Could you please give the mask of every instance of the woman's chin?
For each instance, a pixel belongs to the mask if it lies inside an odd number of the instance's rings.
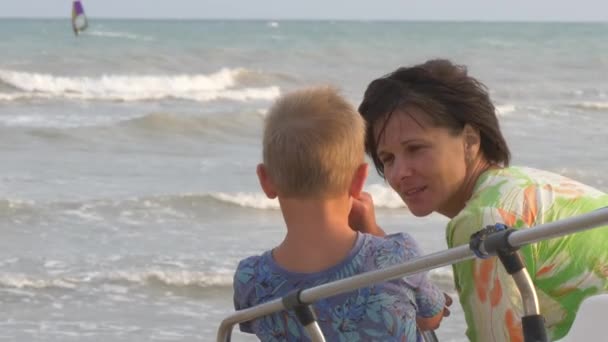
[[[421,206],[413,205],[407,205],[409,210],[414,216],[418,217],[422,217],[430,215],[434,210],[431,208]]]

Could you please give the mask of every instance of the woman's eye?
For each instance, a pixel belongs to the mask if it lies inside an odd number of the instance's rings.
[[[391,162],[393,159],[393,157],[391,156],[384,156],[380,158],[380,160],[383,164],[387,164]]]
[[[420,150],[425,146],[419,145],[411,145],[407,147],[408,152],[412,153]]]

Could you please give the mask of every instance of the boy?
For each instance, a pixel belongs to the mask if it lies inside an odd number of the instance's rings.
[[[361,197],[368,170],[364,157],[365,125],[362,118],[349,103],[331,87],[318,87],[294,92],[281,97],[271,109],[266,119],[263,140],[263,163],[257,166],[257,173],[262,189],[269,198],[278,198],[287,230],[285,238],[277,247],[258,256],[249,257],[239,263],[234,280],[234,301],[236,310],[247,308],[285,295],[296,289],[303,289],[406,261],[419,255],[418,246],[410,236],[402,233],[383,237],[384,233],[379,229],[369,234],[355,231],[349,225],[349,216],[354,200]],[[415,341],[419,338],[416,327],[417,315],[419,325],[427,328],[436,328],[443,315],[445,297],[423,274],[373,285],[316,302],[312,305],[323,333],[328,341],[344,340]],[[242,331],[256,334],[263,341],[297,341],[310,339],[292,312],[283,311],[241,324]]]

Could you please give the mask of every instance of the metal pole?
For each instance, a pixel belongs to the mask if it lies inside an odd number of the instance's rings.
[[[438,342],[438,339],[434,331],[435,330],[429,330],[425,331],[420,331],[420,333],[424,342]]]
[[[540,314],[540,309],[538,299],[535,288],[529,274],[525,268],[520,271],[511,275],[515,281],[521,295],[524,313],[524,316]]]
[[[313,342],[324,342],[326,341],[322,332],[317,322],[314,322],[304,326],[304,328]]]
[[[608,225],[608,207],[604,207],[588,213],[536,226],[530,229],[522,229],[510,234],[508,242],[515,247],[519,247],[524,245],[565,235],[589,229]]]
[[[391,266],[383,269],[360,274],[352,277],[339,280],[301,291],[300,296],[301,301],[305,303],[313,303],[318,300],[342,293],[351,291],[372,284],[399,278],[416,273],[451,264],[456,262],[474,258],[474,255],[467,244],[454,248],[420,257],[405,263]],[[281,297],[271,301],[249,308],[237,311],[223,320],[218,331],[217,342],[227,342],[232,328],[235,324],[246,321],[285,309]]]
[[[458,247],[420,257],[405,263],[391,266],[380,270],[368,272],[351,277],[324,284],[302,291],[301,297],[304,302],[311,303],[319,299],[354,290],[372,284],[400,278],[409,275],[439,267],[449,265],[456,262],[474,258],[474,256],[468,245],[464,245]]]
[[[467,244],[417,258],[405,263],[388,267],[384,269],[369,272],[304,290],[299,294],[302,302],[309,303],[338,294],[351,291],[368,285],[395,279],[417,273],[471,259],[476,257]],[[517,230],[508,236],[508,242],[515,247],[520,247],[524,245],[601,226],[608,225],[608,207],[584,214],[562,220],[536,226],[530,229]],[[229,316],[222,321],[218,330],[217,342],[229,342],[232,327],[236,324],[279,311],[285,308],[280,297],[276,299],[247,309],[240,310]]]

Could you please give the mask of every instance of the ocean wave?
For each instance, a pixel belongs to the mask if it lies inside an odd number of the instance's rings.
[[[270,199],[262,193],[246,193],[242,192],[229,194],[229,193],[218,192],[210,195],[210,197],[220,202],[247,208],[260,209],[264,210],[267,209],[280,209],[278,200],[274,199]]]
[[[8,199],[4,198],[6,199],[0,199],[0,208],[11,209],[20,209],[29,207],[33,206],[35,202],[34,201],[15,199]]]
[[[38,131],[33,134],[38,135],[43,135],[58,137],[66,135],[52,129],[54,128],[72,128],[98,126],[107,126],[118,119],[111,116],[103,115],[93,115],[85,116],[73,115],[62,113],[31,113],[29,114],[17,114],[5,116],[0,116],[0,124],[7,127],[46,128],[51,128],[51,130],[45,131]],[[21,98],[35,98],[28,95]],[[2,99],[2,94],[0,94],[0,102]]]
[[[218,273],[186,270],[152,268],[141,270],[121,270],[101,271],[51,277],[31,275],[3,273],[0,277],[0,288],[35,289],[33,290],[56,288],[70,290],[85,286],[102,288],[105,292],[116,292],[125,293],[129,291],[129,286],[144,287],[171,287],[176,289],[191,288],[197,289],[224,288],[231,288],[233,284],[233,272],[227,272]],[[453,276],[450,268],[441,268],[429,271],[429,278],[444,291],[451,291],[453,284]],[[126,284],[126,287],[111,284]]]
[[[483,45],[486,45],[495,48],[505,49],[515,47],[516,43],[512,41],[508,41],[495,38],[481,38],[483,39],[479,39],[479,43]]]
[[[226,193],[220,192],[208,195],[212,198],[221,202],[242,207],[249,208],[266,210],[269,209],[279,209],[280,207],[277,199],[268,199],[262,192],[256,193],[247,193],[243,192],[231,193]],[[385,185],[377,184],[372,184],[367,186],[364,190],[368,192],[372,195],[375,207],[383,209],[396,209],[405,208],[405,205],[402,199],[391,189]]]
[[[505,105],[500,105],[496,106],[496,111],[498,116],[504,116],[513,112],[517,109],[516,108],[514,105],[507,104]]]
[[[29,201],[16,199],[0,199],[0,214],[6,218],[10,217],[14,215],[30,215],[36,211],[35,205],[37,204],[33,201]]]
[[[215,192],[198,194],[192,193],[143,196],[117,199],[94,199],[78,201],[61,201],[55,202],[33,201],[10,199],[0,199],[0,213],[8,220],[41,216],[66,217],[88,222],[96,222],[104,220],[118,220],[124,223],[135,224],[144,224],[152,219],[165,220],[181,219],[202,217],[209,218],[209,210],[213,210],[219,206],[239,208],[254,210],[278,210],[280,207],[277,199],[269,199],[260,191],[258,192]],[[375,207],[379,210],[405,209],[404,202],[389,188],[380,184],[372,184],[365,188],[373,196]]]
[[[83,32],[84,35],[104,37],[111,38],[119,38],[133,40],[139,40],[150,41],[154,39],[149,36],[142,36],[126,32],[110,31],[102,31],[96,30],[98,31],[87,31]]]
[[[252,109],[234,112],[219,112],[207,114],[181,114],[165,112],[153,112],[138,116],[88,115],[90,116],[58,114],[50,113],[18,114],[7,116],[0,116],[0,126],[29,128],[32,135],[53,139],[63,139],[68,138],[81,132],[85,132],[87,137],[97,137],[97,130],[105,132],[110,131],[124,131],[127,135],[139,131],[152,132],[160,134],[167,133],[173,135],[178,134],[196,134],[202,137],[212,133],[219,139],[223,138],[236,139],[243,137],[257,137],[259,133],[258,127],[261,123],[264,116],[264,109]]]
[[[230,273],[213,273],[183,270],[158,269],[140,270],[121,270],[71,275],[65,275],[53,277],[5,273],[0,276],[0,287],[8,288],[29,289],[46,289],[50,288],[73,289],[90,284],[94,286],[101,284],[116,283],[125,283],[140,286],[166,286],[180,288],[186,287],[207,288],[219,287],[219,288],[232,286],[233,275]]]
[[[400,209],[406,207],[403,201],[395,191],[389,187],[385,185],[381,184],[372,184],[365,187],[363,190],[370,193],[373,199],[374,204],[376,208],[393,209]]]
[[[73,216],[88,217],[93,213],[100,213],[113,216],[121,212],[144,211],[148,210],[156,213],[182,217],[182,211],[197,212],[212,205],[225,205],[251,209],[268,210],[276,210],[280,208],[278,200],[269,198],[260,190],[259,192],[237,192],[231,193],[227,192],[191,193],[143,196],[117,199],[94,199],[81,201],[39,202],[5,198],[0,200],[0,212],[35,211],[49,210],[53,212],[62,212]],[[403,201],[393,190],[383,184],[371,184],[363,189],[372,195],[375,207],[379,209],[401,209],[406,207]]]
[[[203,116],[194,116],[178,115],[167,113],[153,113],[119,122],[112,125],[117,128],[133,129],[159,133],[184,134],[193,134],[202,135],[218,133],[223,137],[240,137],[252,135],[257,136],[257,131],[250,126],[260,122],[258,112],[244,112],[242,113],[232,113],[223,115]]]
[[[577,103],[574,103],[569,106],[580,109],[599,111],[608,111],[608,102],[581,102]]]
[[[0,275],[0,287],[24,289],[25,288],[36,289],[55,288],[72,289],[76,287],[76,285],[73,280],[62,278],[41,278],[19,274],[5,274]]]
[[[49,94],[38,94],[28,93],[18,92],[15,92],[11,93],[0,93],[0,101],[8,102],[12,101],[27,100],[37,98],[44,98],[49,99],[53,97]]]
[[[263,192],[231,192],[189,193],[145,196],[119,199],[94,199],[81,201],[41,202],[5,198],[0,200],[0,210],[4,211],[24,209],[47,208],[67,212],[83,211],[88,212],[100,210],[104,211],[112,209],[122,210],[139,209],[157,210],[161,208],[180,210],[190,210],[208,206],[212,204],[230,205],[245,208],[267,210],[275,210],[280,208],[278,200],[267,198]],[[403,201],[393,190],[383,184],[370,184],[363,189],[372,195],[375,207],[382,209],[398,209],[405,208]]]
[[[256,87],[238,87],[240,76],[248,74],[247,70],[240,68],[232,69],[224,68],[214,73],[190,75],[186,74],[176,75],[105,75],[97,77],[71,77],[0,69],[0,80],[19,91],[8,93],[0,93],[0,101],[12,101],[35,98],[61,98],[85,100],[130,101],[158,100],[171,98],[205,102],[221,99],[239,101],[262,100],[273,100],[281,94],[278,86]]]
[[[214,207],[227,205],[238,206],[232,201],[224,199],[222,193],[211,193],[207,194],[186,194],[156,195],[114,199],[95,199],[76,201],[25,201],[13,199],[0,199],[0,210],[3,220],[19,220],[26,218],[51,216],[55,218],[67,217],[71,220],[77,220],[87,222],[112,221],[116,220],[124,224],[135,225],[145,224],[151,220],[183,220],[187,218],[209,217],[208,209],[213,210]]]
[[[124,281],[140,285],[150,285],[158,284],[166,286],[185,287],[197,287],[201,288],[218,287],[231,287],[233,282],[233,273],[212,273],[196,271],[180,270],[154,269],[141,271],[112,271],[106,274],[102,274],[99,278],[101,281],[106,279],[119,282]]]

